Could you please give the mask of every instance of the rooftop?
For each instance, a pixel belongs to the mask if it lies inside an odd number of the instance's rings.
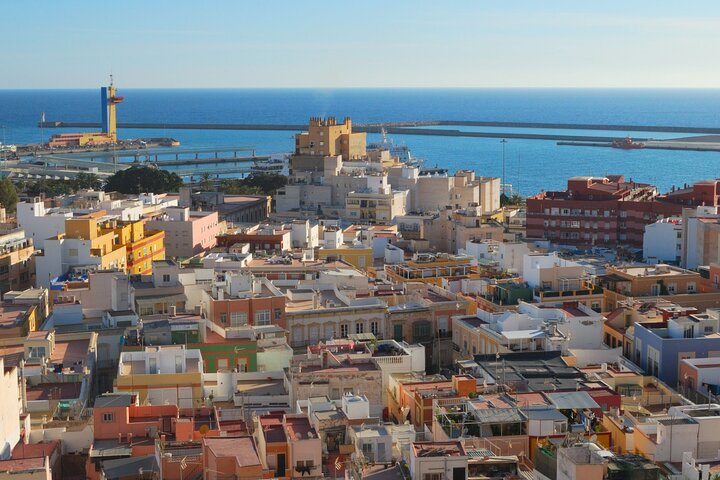
[[[234,457],[238,466],[243,467],[252,466],[261,464],[253,437],[243,436],[244,437],[224,438],[205,438],[203,442],[206,447],[209,448],[216,457]]]
[[[13,459],[0,461],[0,472],[17,473],[38,470],[45,470],[45,457],[35,457],[37,458]]]
[[[460,442],[412,442],[411,445],[412,450],[415,457],[436,457],[459,456],[466,456],[466,452],[463,446]]]
[[[286,417],[285,422],[285,427],[287,435],[289,439],[301,440],[318,438],[318,434],[311,425],[307,417]]]

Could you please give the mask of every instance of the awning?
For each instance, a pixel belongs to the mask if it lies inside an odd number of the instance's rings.
[[[584,391],[573,391],[569,392],[550,392],[544,393],[550,402],[559,410],[576,409],[576,410],[589,409],[599,409],[600,407],[588,393]]]

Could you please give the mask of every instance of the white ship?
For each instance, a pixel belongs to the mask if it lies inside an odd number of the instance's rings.
[[[401,163],[403,163],[409,166],[418,167],[422,166],[422,160],[413,157],[409,148],[405,145],[397,144],[388,138],[385,128],[381,128],[381,134],[382,138],[380,142],[375,142],[367,144],[367,149],[370,150],[384,149],[389,150],[392,157],[397,157]]]
[[[258,160],[253,163],[250,170],[251,174],[269,173],[287,176],[289,175],[289,154],[285,153],[281,153],[277,154],[271,154],[267,160]]]

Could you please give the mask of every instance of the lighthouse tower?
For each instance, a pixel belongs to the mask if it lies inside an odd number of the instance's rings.
[[[124,97],[116,96],[116,89],[114,85],[112,75],[110,77],[110,85],[107,87],[101,87],[101,108],[102,132],[108,135],[111,139],[111,143],[117,143],[116,107],[116,105],[124,100]]]

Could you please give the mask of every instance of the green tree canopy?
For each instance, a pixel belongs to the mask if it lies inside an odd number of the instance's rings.
[[[524,198],[520,195],[518,193],[514,193],[509,196],[503,192],[500,197],[500,203],[502,207],[507,205],[514,206],[521,206],[524,202]]]
[[[5,208],[8,213],[13,213],[16,209],[16,205],[18,201],[18,196],[17,191],[14,185],[9,178],[5,176],[0,181],[0,202]]]
[[[278,189],[287,184],[287,177],[279,174],[269,173],[261,173],[259,174],[254,174],[242,179],[238,178],[226,179],[221,180],[219,187],[221,191],[227,194],[236,194],[263,195],[273,194]]]
[[[104,188],[106,192],[116,191],[125,194],[137,194],[146,192],[157,193],[177,192],[183,184],[182,179],[176,173],[148,166],[134,166],[118,172],[108,178]]]
[[[75,178],[70,180],[71,185],[72,184],[75,191],[85,189],[99,190],[102,188],[103,184],[99,177],[95,174],[91,173],[80,172]]]

